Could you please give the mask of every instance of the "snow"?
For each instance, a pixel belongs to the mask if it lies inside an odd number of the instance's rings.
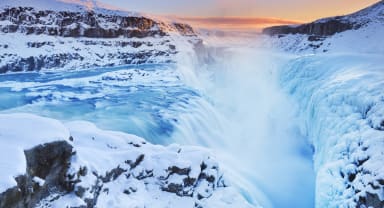
[[[280,73],[281,85],[298,103],[301,110],[298,115],[301,121],[301,131],[307,136],[314,147],[314,166],[316,173],[316,207],[357,207],[361,201],[370,194],[380,200],[384,199],[383,187],[377,182],[383,179],[384,148],[383,137],[384,139],[383,126],[384,96],[383,92],[384,80],[384,55],[382,38],[384,34],[383,13],[384,2],[380,2],[371,7],[345,17],[339,17],[343,20],[351,22],[362,26],[359,28],[335,34],[317,41],[308,41],[308,35],[287,35],[283,37],[263,37],[261,42],[264,47],[295,54],[294,58],[283,67]]]
[[[384,53],[384,50],[381,43],[377,42],[384,36],[384,24],[381,22],[375,22],[364,26],[358,30],[351,30],[336,34],[332,36],[328,37],[324,40],[316,41],[308,41],[308,35],[296,35],[290,34],[283,37],[277,38],[264,37],[264,40],[259,44],[267,48],[274,48],[278,51],[282,51],[304,55],[314,53],[324,53],[328,52],[337,53],[354,53],[354,52],[375,54],[380,53]]]
[[[296,132],[296,121],[294,115],[296,108],[279,88],[276,74],[284,64],[287,58],[265,51],[259,51],[252,47],[254,43],[244,40],[240,42],[224,37],[211,37],[208,55],[214,59],[213,63],[209,63],[205,66],[199,63],[195,65],[203,93],[208,102],[204,103],[191,104],[193,111],[182,112],[182,117],[178,120],[176,131],[172,136],[177,143],[198,144],[206,146],[216,151],[220,161],[226,161],[224,166],[231,174],[230,181],[251,201],[255,201],[265,207],[309,207],[313,205],[314,187],[314,174],[312,168],[311,153],[310,146],[305,142],[305,138]],[[204,79],[204,69],[212,74]],[[297,195],[301,195],[301,200],[297,200]]]
[[[316,206],[325,207],[356,206],[359,196],[363,196],[367,193],[377,194],[381,198],[384,194],[378,189],[371,189],[368,184],[383,178],[384,145],[383,140],[383,131],[377,128],[383,115],[383,99],[384,95],[382,89],[384,85],[384,77],[382,65],[384,59],[383,55],[345,54],[335,54],[331,54],[302,57],[291,62],[282,73],[282,85],[299,101],[303,123],[302,130],[311,140],[315,148],[314,163],[317,174],[316,191]],[[348,175],[357,175],[353,181],[348,181]],[[359,190],[359,194],[355,194],[355,190]]]
[[[336,17],[332,17],[321,19],[314,22],[324,22],[328,20],[333,18],[337,18],[342,21],[351,22],[359,24],[363,24],[370,23],[374,22],[379,23],[384,19],[383,13],[384,2],[382,1],[378,1],[378,2],[366,8],[348,15]]]
[[[200,102],[200,95],[191,88],[185,85],[181,76],[173,64],[167,65],[145,65],[108,68],[100,68],[92,70],[82,70],[48,73],[30,73],[8,74],[0,76],[1,83],[0,106],[3,112],[27,112],[68,121],[80,119],[90,121],[101,127],[108,129],[122,131],[138,135],[156,144],[168,144],[172,142],[168,137],[173,131],[173,125],[179,118],[181,111],[190,111],[189,103]]]
[[[33,181],[39,185],[40,186],[44,186],[45,182],[45,180],[40,178],[36,176],[34,176],[33,179]]]
[[[42,35],[26,35],[18,33],[0,33],[0,46],[8,46],[1,49],[2,53],[1,60],[3,64],[14,62],[21,58],[52,56],[54,54],[58,55],[63,54],[68,54],[71,58],[62,61],[66,65],[50,68],[48,71],[68,70],[90,68],[94,68],[100,66],[113,65],[117,66],[122,65],[126,65],[125,59],[119,58],[121,54],[128,53],[134,55],[140,53],[151,53],[147,60],[142,60],[132,57],[132,64],[144,61],[147,63],[166,63],[172,60],[173,52],[169,50],[169,45],[174,44],[172,37],[158,38],[154,37],[140,38],[132,38],[128,39],[124,38],[105,39],[83,38],[67,38]],[[39,48],[28,46],[32,43],[41,43],[45,44]],[[165,52],[172,57],[162,56],[155,56],[156,52]],[[134,48],[128,43],[143,43],[140,47]],[[127,46],[122,46],[122,43],[127,43]],[[82,57],[81,59],[75,57]],[[44,71],[48,70],[43,68]]]
[[[26,161],[23,151],[32,148],[37,145],[56,141],[67,140],[69,137],[69,131],[58,121],[51,119],[39,117],[34,115],[24,114],[0,114],[0,152],[1,156],[0,165],[0,193],[6,191],[7,189],[16,185],[15,177],[21,174],[24,174],[26,170]]]
[[[262,37],[258,44],[258,47],[263,47],[269,49],[273,48],[279,51],[284,51],[289,53],[293,53],[301,55],[324,53],[330,52],[333,53],[355,53],[384,54],[384,47],[380,41],[384,35],[384,5],[383,1],[379,1],[379,2],[367,8],[352,14],[340,17],[334,17],[317,20],[320,22],[335,18],[339,20],[347,22],[354,25],[354,29],[349,30],[326,37],[319,37],[321,40],[310,41],[308,40],[309,36],[302,34],[290,34],[272,38],[267,36]]]
[[[245,177],[249,180],[261,175],[264,180],[252,180],[256,186],[263,187],[262,191],[267,195],[270,190],[261,183],[273,177],[275,179],[269,183],[283,190],[292,190],[293,200],[298,201],[297,197],[308,199],[310,188],[307,192],[308,196],[293,190],[300,182],[289,188],[280,188],[290,183],[284,182],[284,178],[291,176],[290,168],[283,165],[273,166],[277,163],[276,155],[284,155],[284,151],[297,151],[299,146],[290,150],[288,145],[277,139],[272,145],[274,149],[286,146],[277,153],[259,146],[274,140],[274,134],[269,135],[267,130],[251,134],[255,140],[262,138],[261,133],[267,133],[268,137],[259,143],[246,139],[245,135],[250,132],[246,124],[254,124],[249,129],[262,129],[273,128],[273,132],[286,132],[278,138],[287,138],[286,125],[299,125],[298,136],[288,144],[296,143],[301,135],[314,149],[313,161],[316,174],[316,184],[315,201],[316,207],[358,207],[360,198],[371,194],[379,199],[384,199],[383,186],[378,182],[383,180],[384,149],[383,118],[384,56],[382,37],[384,37],[383,10],[382,0],[373,9],[364,11],[351,17],[351,21],[364,23],[359,29],[346,31],[317,41],[308,41],[308,35],[286,35],[282,37],[254,36],[255,41],[245,38],[241,41],[233,41],[237,39],[221,34],[207,32],[203,34],[204,41],[214,43],[208,54],[214,57],[213,64],[209,65],[214,72],[211,81],[216,82],[226,79],[222,85],[213,85],[213,92],[205,92],[213,101],[217,110],[221,100],[231,113],[230,120],[239,120],[226,128],[221,129],[213,125],[206,127],[202,122],[213,123],[226,122],[221,118],[216,120],[213,115],[208,119],[196,114],[186,114],[181,122],[192,131],[199,128],[210,129],[218,129],[226,134],[240,124],[240,131],[232,136],[211,133],[210,137],[219,138],[231,138],[225,140],[231,148],[226,147],[224,142],[204,141],[201,144],[231,152],[238,158],[243,154],[249,153],[249,157],[238,160],[249,169],[251,157],[254,162],[259,158],[267,158],[275,162],[268,164],[271,173],[264,173],[263,161],[259,161],[254,169],[260,170]],[[294,104],[274,100],[281,92],[273,90],[273,80],[265,81],[268,76],[259,72],[265,72],[272,74],[277,73],[279,86]],[[266,122],[263,117],[277,118],[272,124],[263,128]],[[291,167],[295,164],[293,159],[288,159],[289,155],[285,155],[284,161]],[[241,52],[240,61],[236,61],[232,51]],[[308,174],[296,175],[303,181]],[[241,74],[246,68],[253,68],[247,74]],[[290,112],[294,114],[291,118],[283,121]],[[236,50],[229,50],[225,47],[234,45]],[[253,55],[247,58],[248,50],[253,51]],[[262,94],[256,89],[262,89],[267,95]],[[281,203],[281,200],[272,200],[272,203]],[[289,192],[281,195],[289,198]],[[305,156],[312,160],[311,153]],[[269,205],[258,198],[263,205]],[[268,112],[268,107],[273,108],[272,112]],[[235,144],[240,144],[241,148],[236,148]],[[205,136],[198,135],[199,140]],[[214,97],[217,92],[220,98]],[[245,118],[250,120],[244,124]],[[271,198],[277,197],[276,192]],[[237,37],[244,35],[236,33]],[[295,166],[297,172],[300,166]],[[284,172],[284,177],[278,174]],[[191,134],[183,130],[185,134]],[[243,176],[248,173],[244,171]],[[284,171],[279,171],[281,167]]]
[[[165,147],[158,145],[154,146],[135,136],[119,132],[105,131],[99,129],[91,123],[81,122],[71,122],[66,124],[70,130],[71,134],[74,138],[74,145],[77,151],[77,155],[72,164],[72,168],[76,169],[85,165],[92,171],[103,173],[116,167],[116,161],[120,161],[120,167],[124,169],[123,161],[129,160],[134,161],[139,155],[144,153],[145,157],[139,168],[136,168],[131,172],[133,176],[137,176],[146,170],[152,170],[152,173],[158,178],[164,178],[168,177],[168,183],[180,183],[183,177],[180,175],[174,175],[168,176],[167,167],[176,166],[182,168],[192,168],[188,176],[192,178],[197,178],[200,171],[200,167],[202,160],[208,167],[219,166],[212,157],[210,152],[200,147],[179,146],[175,144]],[[103,186],[109,192],[101,194],[97,204],[98,207],[120,207],[125,206],[129,200],[129,207],[169,207],[194,206],[195,202],[195,198],[185,197],[180,197],[174,194],[167,193],[159,189],[156,180],[150,178],[146,179],[144,183],[132,177],[127,180],[126,177],[119,177],[118,179]],[[240,207],[250,207],[239,194],[230,189],[226,192],[226,188],[219,188],[216,196],[215,190],[205,197],[215,196],[215,198],[208,198],[202,202],[207,203],[207,207],[216,207],[216,205],[224,205],[229,203],[233,203]],[[207,188],[204,184],[200,184],[204,192]],[[84,181],[79,185],[83,185],[89,182]],[[130,194],[123,193],[128,189]],[[209,203],[213,205],[208,206]]]
[[[102,65],[109,63],[119,64],[119,60],[100,59],[108,53],[118,53],[125,50],[134,53],[155,48],[163,51],[175,44],[180,52],[171,57],[177,64],[167,67],[151,66],[157,70],[124,67],[119,69],[100,69],[87,71],[88,75],[65,75],[59,79],[38,75],[36,80],[22,81],[2,81],[2,87],[11,89],[4,96],[13,96],[2,103],[9,112],[25,111],[46,114],[54,117],[61,113],[60,119],[70,121],[61,126],[66,132],[64,139],[72,135],[77,153],[72,162],[71,171],[75,172],[85,166],[91,171],[103,175],[117,166],[127,169],[126,159],[133,161],[141,154],[145,155],[143,162],[131,171],[132,177],[119,176],[116,180],[104,184],[105,191],[101,193],[97,206],[102,207],[125,207],[128,200],[131,207],[170,207],[193,206],[197,203],[205,207],[250,207],[243,197],[250,201],[256,200],[267,207],[272,205],[291,206],[293,202],[306,208],[312,201],[312,154],[309,143],[314,147],[313,161],[316,174],[316,207],[357,207],[359,198],[371,193],[382,200],[384,196],[380,183],[384,177],[383,160],[384,78],[383,74],[384,46],[380,41],[384,35],[381,1],[376,8],[351,15],[351,21],[364,23],[361,28],[344,32],[316,41],[309,41],[307,35],[287,35],[281,38],[259,37],[260,41],[251,40],[258,34],[249,33],[239,38],[217,32],[201,32],[210,51],[204,51],[198,38],[184,39],[168,24],[159,24],[172,35],[160,38],[131,39],[154,44],[144,44],[137,48],[120,48],[116,43],[124,40],[119,38],[112,40],[92,39],[97,45],[86,45],[87,38],[80,39],[14,34],[0,34],[0,45],[8,45],[4,50],[8,54],[16,53],[23,57],[29,57],[37,51],[43,55],[58,51],[64,53],[79,53],[91,63]],[[164,133],[166,128],[155,121],[168,123],[173,141],[185,144],[196,144],[211,147],[221,162],[226,161],[218,173],[211,169],[206,173],[229,177],[234,187],[220,187],[215,190],[209,189],[209,183],[203,181],[195,190],[201,195],[209,198],[197,201],[194,197],[187,198],[160,191],[158,180],[151,178],[139,181],[136,177],[150,169],[158,177],[167,177],[167,168],[173,165],[184,168],[191,168],[190,176],[198,177],[202,161],[212,168],[219,165],[211,151],[203,148],[173,144],[169,146],[153,145],[136,136],[119,132],[101,130],[94,124],[73,119],[101,119],[115,126],[126,124],[122,129],[128,132],[144,125],[146,131],[158,128]],[[61,205],[74,206],[84,205],[84,200],[73,194],[62,196],[51,196],[46,199],[53,207]],[[70,111],[74,108],[62,105],[63,112],[53,111],[47,104],[59,104],[75,100],[91,105],[92,113],[79,106],[80,116]],[[16,184],[12,178],[18,174],[22,174],[26,167],[14,166],[4,177],[3,190]],[[9,148],[18,160],[24,162],[22,149],[32,147],[32,141],[25,146]],[[42,37],[54,44],[43,45],[40,49],[25,48],[28,42],[39,42]],[[82,177],[81,186],[89,187],[95,183],[96,176]],[[15,130],[22,125],[12,115],[0,122],[11,120],[10,125]],[[82,62],[75,60],[61,70],[83,67]],[[114,108],[118,103],[113,95],[128,100],[123,104],[129,108]],[[169,182],[178,183],[184,178],[179,175],[173,175],[168,178]],[[161,57],[153,57],[149,60],[154,63],[167,62]],[[8,145],[9,136],[1,134],[0,140]],[[146,96],[129,97],[132,92],[142,93]],[[167,143],[157,137],[161,133],[156,133],[154,138],[160,143]],[[36,183],[43,184],[43,179],[35,178]],[[37,139],[36,144],[51,141]],[[9,162],[5,161],[0,167],[7,167]],[[114,24],[102,24],[107,29]],[[6,61],[14,61],[13,57],[6,57]],[[34,116],[24,115],[32,120],[36,120]],[[56,86],[69,87],[68,91]],[[12,98],[20,102],[9,103]],[[105,123],[95,122],[105,128]],[[168,96],[178,99],[169,101]],[[103,98],[112,102],[101,102]],[[254,50],[264,50],[260,54]],[[4,20],[1,24],[10,24]],[[205,71],[209,66],[212,71]],[[298,203],[298,196],[303,197]],[[131,106],[137,100],[141,101]]]
[[[74,193],[62,196],[59,194],[54,194],[56,193],[52,194],[40,201],[35,207],[38,208],[58,208],[63,206],[63,204],[65,204],[71,207],[77,207],[86,206],[86,202],[85,204],[84,201],[78,198]]]
[[[166,33],[166,36],[155,35],[143,38],[126,38],[122,37],[105,39],[97,38],[71,38],[48,35],[26,35],[26,28],[35,27],[41,30],[52,28],[56,30],[61,27],[68,29],[78,27],[85,29],[91,26],[82,22],[65,26],[58,25],[62,17],[59,13],[53,13],[44,18],[30,17],[39,20],[39,24],[30,25],[33,24],[26,20],[21,23],[18,31],[14,33],[0,32],[0,46],[2,53],[0,57],[1,67],[18,63],[23,62],[23,59],[34,59],[34,63],[40,61],[44,62],[42,70],[69,70],[100,67],[101,66],[119,66],[129,64],[156,63],[165,63],[174,62],[176,53],[182,52],[182,48],[175,48],[175,46],[188,45],[189,49],[199,39],[192,34],[182,35],[175,26],[172,21],[158,17],[143,14],[121,11],[117,11],[106,8],[99,8],[100,3],[96,1],[86,0],[32,0],[28,1],[14,0],[4,0],[0,2],[0,10],[10,6],[33,6],[33,11],[46,10],[80,12],[84,12],[90,9],[95,12],[105,14],[101,17],[97,16],[98,25],[105,29],[116,29],[118,26],[113,19],[119,21],[120,17],[144,17],[151,18],[157,23],[146,31],[152,31]],[[0,24],[6,32],[7,26],[17,24],[5,19]],[[137,30],[137,27],[126,27],[125,30]],[[52,62],[60,58],[59,64]],[[27,71],[26,67],[20,70]],[[25,13],[31,13],[28,9]]]
[[[129,207],[168,207],[193,206],[197,203],[202,203],[206,207],[251,207],[240,194],[230,187],[220,186],[210,188],[208,183],[201,182],[196,184],[196,189],[205,199],[197,200],[196,196],[192,197],[188,196],[180,197],[173,193],[162,191],[160,185],[165,178],[170,183],[183,183],[184,176],[175,174],[169,175],[168,167],[190,168],[189,177],[194,178],[199,178],[202,161],[206,166],[206,176],[214,175],[219,184],[224,174],[219,170],[219,165],[209,150],[200,147],[173,145],[167,146],[153,145],[136,136],[120,132],[101,130],[91,123],[83,121],[75,121],[63,124],[59,121],[28,114],[0,114],[0,149],[2,156],[0,163],[1,180],[0,193],[16,185],[14,177],[26,172],[23,150],[39,145],[59,140],[65,140],[73,146],[76,153],[72,158],[69,174],[75,173],[81,168],[87,167],[88,175],[81,177],[81,182],[75,186],[92,187],[97,179],[94,174],[103,175],[117,167],[130,170],[129,177],[124,174],[105,184],[96,205],[98,207],[126,207],[128,201]],[[81,206],[85,204],[83,199],[71,193],[64,195],[60,193],[53,193],[40,202],[37,207]],[[133,168],[125,161],[134,161],[143,154],[143,161]],[[43,178],[33,177],[34,181],[42,187],[45,183]],[[153,175],[139,180],[140,175],[150,170]],[[71,135],[74,142],[67,141]],[[91,194],[88,190],[84,195]]]
[[[137,12],[132,12],[124,11],[119,8],[117,8],[108,4],[93,0],[2,0],[0,3],[0,9],[10,7],[26,6],[41,10],[62,11],[71,11],[84,12],[92,10],[98,13],[113,15],[128,16],[140,16],[144,15]]]

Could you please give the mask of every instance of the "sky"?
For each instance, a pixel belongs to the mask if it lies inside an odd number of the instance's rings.
[[[267,23],[265,25],[298,23],[303,22],[307,22],[324,17],[348,14],[368,6],[379,0],[100,0],[100,1],[126,10],[135,11],[159,15],[176,16],[180,17],[188,22],[194,22],[200,24],[221,26],[233,24],[242,26],[250,25],[252,21],[261,25],[264,19]],[[221,21],[217,20],[221,17]],[[276,23],[272,22],[276,19]]]

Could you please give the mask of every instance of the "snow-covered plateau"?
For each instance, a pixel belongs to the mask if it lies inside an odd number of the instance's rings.
[[[0,0],[0,72],[0,172],[0,207],[216,207],[255,207],[380,208],[384,207],[384,44],[381,40],[384,35],[384,0],[350,15],[326,18],[308,24],[265,28],[264,34],[194,30],[190,26],[145,14],[114,10],[110,6],[89,0]]]
[[[22,1],[1,0],[0,5],[0,48],[2,52],[0,58],[0,73],[11,71],[15,72],[22,71],[58,70],[78,69],[148,63],[165,63],[174,62],[176,54],[186,45],[199,44],[199,40],[190,26],[184,24],[153,19],[137,13],[112,11],[97,7],[92,9],[76,4],[70,4],[59,1],[40,1],[36,0]],[[71,10],[57,10],[66,8],[67,7]]]

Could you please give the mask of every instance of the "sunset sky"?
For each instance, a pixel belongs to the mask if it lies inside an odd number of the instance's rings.
[[[245,26],[254,24],[259,25],[288,24],[296,22],[308,22],[323,17],[347,14],[358,10],[379,1],[377,0],[285,0],[160,0],[101,0],[101,1],[117,7],[132,11],[136,11],[161,15],[171,15],[180,17],[187,22],[196,23],[202,25],[223,26],[232,25]]]

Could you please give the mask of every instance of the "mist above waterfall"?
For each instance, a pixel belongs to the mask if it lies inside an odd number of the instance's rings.
[[[188,75],[195,71],[194,75],[199,80],[197,88],[205,95],[207,102],[197,103],[196,112],[182,114],[174,137],[177,142],[198,145],[204,145],[212,148],[227,165],[226,168],[232,179],[250,201],[254,200],[266,207],[312,207],[314,203],[314,175],[312,167],[312,150],[306,139],[301,134],[298,127],[296,103],[290,100],[282,90],[278,80],[279,71],[287,60],[291,58],[281,54],[275,54],[265,50],[252,47],[255,40],[245,39],[239,42],[225,37],[221,40],[211,37],[212,42],[206,44],[208,58],[200,60],[209,60],[211,61],[190,66],[183,66],[183,70],[189,67]],[[184,61],[180,63],[192,63],[193,61]]]

